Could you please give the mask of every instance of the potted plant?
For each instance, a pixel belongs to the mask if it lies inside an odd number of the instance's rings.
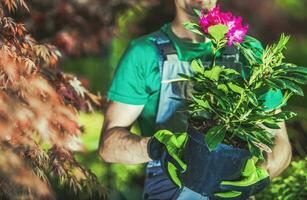
[[[294,94],[303,96],[303,91],[297,84],[307,84],[307,68],[284,62],[283,52],[290,37],[282,35],[277,43],[269,46],[264,49],[259,57],[248,44],[246,36],[248,26],[242,26],[242,18],[234,16],[230,13],[222,13],[218,5],[205,16],[203,11],[199,13],[200,23],[185,23],[186,28],[200,35],[211,39],[213,55],[208,66],[200,59],[193,60],[191,66],[193,72],[192,76],[181,74],[183,80],[192,82],[193,90],[191,98],[187,99],[190,116],[187,129],[188,139],[182,152],[182,158],[188,167],[185,173],[180,174],[183,185],[205,196],[209,196],[216,191],[220,182],[226,180],[235,180],[241,176],[241,172],[248,159],[253,158],[264,159],[264,152],[270,153],[274,143],[274,136],[269,129],[279,129],[278,123],[296,116],[295,112],[285,111],[277,112]],[[238,51],[248,61],[248,67],[241,66],[229,67],[218,59],[220,53],[230,47]],[[273,108],[268,107],[263,97],[268,92],[282,92],[283,96],[281,103]]]

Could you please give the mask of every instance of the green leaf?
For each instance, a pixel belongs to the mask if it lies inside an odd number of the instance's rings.
[[[253,116],[249,117],[250,120],[255,121],[262,121],[268,118],[269,117],[271,116],[265,114],[265,112],[255,112],[257,113],[253,114]]]
[[[212,127],[205,135],[205,141],[208,146],[209,150],[212,151],[216,149],[217,145],[223,141],[225,136],[225,130],[223,126],[214,126],[216,127]]]
[[[276,72],[281,73],[296,73],[307,74],[307,68],[305,67],[300,66],[296,66],[282,65],[283,66],[278,66],[273,68]]]
[[[286,105],[289,99],[293,96],[293,92],[289,91],[286,91],[284,95],[282,96],[284,96],[282,101],[278,107],[276,108],[279,108]]]
[[[263,121],[263,122],[273,124],[277,124],[275,123],[281,122],[281,119],[278,119],[271,116],[267,116]]]
[[[240,75],[241,74],[237,71],[233,69],[229,68],[225,68],[224,70],[223,68],[223,72],[227,75],[232,74]]]
[[[208,101],[207,100],[205,101],[201,99],[195,98],[197,97],[192,96],[192,98],[195,102],[196,104],[204,108],[211,108]]]
[[[229,29],[228,28],[226,25],[225,25],[220,24],[216,25],[209,27],[208,31],[211,36],[213,37],[216,42],[218,42],[224,38],[226,33],[227,33]]]
[[[273,89],[278,89],[276,90],[281,89],[283,88],[281,88],[276,84],[269,79],[264,79],[265,83],[270,87]]]
[[[287,79],[288,80],[293,81],[300,84],[307,84],[307,75],[300,74],[294,73],[290,73],[288,74],[286,75],[288,76],[282,76],[283,79]]]
[[[201,10],[199,9],[193,9],[194,13],[199,17],[201,17]]]
[[[233,92],[241,94],[244,92],[244,89],[241,87],[231,82],[226,84],[228,85],[228,86]]]
[[[273,135],[269,132],[265,130],[262,128],[258,128],[259,130],[254,131],[254,130],[250,132],[255,136],[255,137],[258,140],[263,143],[271,147],[275,144],[274,143],[273,139],[274,139]]]
[[[249,81],[250,86],[253,82],[254,84],[254,82],[261,72],[259,68],[257,67],[253,67],[253,71],[251,76],[249,80]]]
[[[235,47],[236,46],[238,47],[240,51],[246,59],[248,62],[250,66],[252,66],[258,63],[259,64],[263,63],[262,62],[261,58],[258,55],[257,57],[257,52],[260,50],[256,48],[254,48],[250,45],[251,43],[252,42],[247,42],[245,38],[244,40],[246,42],[240,43],[242,44],[235,43]],[[262,50],[261,52],[258,54],[262,54]]]
[[[220,97],[216,97],[216,99],[218,102],[218,107],[222,106],[220,107],[223,109],[225,109],[230,108],[229,104],[226,100],[225,102],[225,99]],[[217,107],[216,110],[219,110]]]
[[[291,72],[296,72],[304,74],[307,74],[307,68],[306,67],[298,66],[296,67],[289,67],[289,70],[293,71]]]
[[[284,89],[286,86],[286,84],[282,79],[272,78],[269,80],[274,83],[274,84],[278,86],[279,89]]]
[[[298,115],[294,112],[288,111],[283,111],[277,114],[276,114],[272,116],[278,119],[287,120],[288,120],[297,116]]]
[[[224,84],[220,84],[217,86],[219,90],[221,90],[225,93],[227,94],[229,90],[228,91],[228,87]]]
[[[264,122],[262,124],[268,128],[273,129],[280,129],[280,128],[277,124]]]
[[[191,68],[193,72],[198,73],[203,73],[204,72],[204,68],[200,65],[199,61],[194,59],[191,63]]]
[[[247,92],[247,96],[250,102],[255,106],[259,105],[258,104],[258,100],[256,96],[253,92]]]
[[[178,77],[179,76],[182,78],[189,80],[194,80],[194,77],[188,75],[183,73],[178,73]]]
[[[259,142],[252,141],[252,143],[262,151],[265,151],[267,153],[272,153],[272,149],[267,145],[263,143]]]
[[[266,49],[264,50],[262,58],[264,66],[280,65],[282,62],[282,61],[284,58],[282,51],[286,48],[286,45],[289,39],[289,36],[284,36],[286,35],[282,34],[277,44],[274,44],[266,47]]]
[[[243,121],[248,119],[251,114],[253,110],[254,109],[249,109],[251,110],[245,110],[241,112],[243,113],[240,113],[240,115],[239,120]]]
[[[201,32],[200,29],[199,25],[196,23],[189,22],[185,22],[184,24],[183,22],[184,27],[192,32],[193,32],[201,36],[204,36],[204,33]]]
[[[225,99],[225,97],[227,98],[222,90],[217,89],[216,86],[217,85],[214,85],[210,87],[210,85],[208,84],[209,87],[207,89],[212,93],[214,97],[219,98]]]
[[[248,141],[248,147],[251,154],[256,157],[263,160],[264,159],[262,151],[251,142],[253,141]]]
[[[302,89],[298,86],[292,82],[284,79],[283,80],[285,83],[285,88],[290,90],[296,94],[300,96],[304,96],[304,93]]]
[[[208,78],[213,81],[218,81],[219,79],[220,73],[222,72],[223,68],[219,66],[214,66],[213,68],[209,70],[205,70],[204,72],[204,76],[207,78]]]

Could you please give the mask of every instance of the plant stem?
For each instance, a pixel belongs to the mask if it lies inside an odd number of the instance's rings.
[[[217,53],[221,48],[220,46],[220,42],[219,42],[215,44],[213,44],[213,56],[212,61],[210,67],[216,66],[215,65],[216,61]]]
[[[213,54],[212,63],[211,61],[210,67],[211,67],[215,66],[216,58],[216,56],[217,52],[215,48],[213,48]]]
[[[217,112],[215,110],[211,108],[208,108],[217,115],[224,121],[226,122],[226,119],[223,117]]]
[[[244,98],[245,94],[246,93],[242,92],[240,98],[240,99],[236,106],[234,110],[231,114],[229,118],[230,119],[234,116],[236,112],[242,103]]]

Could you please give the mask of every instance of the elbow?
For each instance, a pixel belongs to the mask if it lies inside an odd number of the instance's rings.
[[[98,156],[105,162],[109,163],[113,163],[112,162],[111,158],[112,159],[110,155],[111,155],[110,148],[110,137],[105,137],[108,135],[107,131],[103,131],[102,129],[99,142],[99,146],[97,152]]]
[[[98,154],[101,159],[106,162],[108,162],[108,158],[106,153],[104,149],[103,148],[99,148],[98,150]]]
[[[111,155],[110,157],[110,153],[107,147],[106,141],[101,141],[99,145],[98,152],[97,152],[100,158],[104,161],[108,163],[113,163],[114,161],[113,162]]]
[[[101,147],[99,147],[98,152],[99,157],[104,161],[108,163],[112,163],[113,162],[110,156],[109,155],[109,154],[105,148]]]

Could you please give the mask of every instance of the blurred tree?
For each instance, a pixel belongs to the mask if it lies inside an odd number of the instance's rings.
[[[55,180],[68,185],[75,192],[84,191],[88,194],[98,195],[94,199],[104,199],[103,187],[96,181],[96,176],[77,162],[74,157],[72,151],[82,149],[82,144],[76,139],[82,133],[82,128],[77,121],[77,109],[91,110],[92,105],[101,106],[101,99],[87,91],[75,77],[65,74],[58,70],[58,61],[61,54],[55,46],[45,43],[39,43],[29,35],[23,23],[17,23],[11,18],[7,16],[9,12],[13,12],[20,6],[29,12],[29,8],[24,0],[0,0],[0,53],[1,57],[0,64],[0,149],[0,199],[53,199],[54,195],[49,180]]]
[[[122,31],[131,35],[139,35],[139,28],[134,24],[129,25],[124,22],[129,20],[133,14],[137,18],[143,18],[139,16],[144,16],[145,8],[149,8],[157,4],[160,0],[77,0],[73,1],[69,0],[27,0],[31,13],[19,11],[11,15],[18,21],[22,21],[27,25],[28,29],[37,40],[51,43],[59,48],[63,56],[61,60],[64,63],[61,65],[62,69],[68,72],[77,74],[79,78],[83,80],[92,91],[98,92],[105,92],[108,87],[114,67],[114,62],[124,49],[125,45],[125,40],[118,40],[114,41],[113,38],[120,38]],[[120,42],[121,47],[114,51],[110,49],[116,46],[116,41]],[[123,30],[120,24],[126,25]]]
[[[101,50],[105,53],[104,49],[118,30],[116,22],[118,17],[128,9],[136,5],[140,5],[144,7],[150,7],[158,3],[158,0],[77,0],[73,1],[67,0],[29,0],[28,3],[32,13],[21,12],[15,13],[14,18],[25,21],[30,31],[39,41],[46,40],[57,46],[69,56],[78,56],[86,54],[100,54]]]
[[[29,0],[29,7],[32,13],[22,12],[14,13],[14,18],[21,20],[26,23],[30,31],[38,41],[47,41],[63,50],[64,54],[69,56],[92,55],[108,56],[109,47],[114,38],[121,37],[125,34],[129,37],[136,37],[153,31],[159,28],[163,23],[171,21],[174,15],[174,0],[77,0],[73,1],[67,0]],[[222,6],[235,12],[239,15],[242,15],[251,26],[251,34],[255,35],[265,43],[270,42],[278,38],[281,32],[285,32],[296,37],[306,35],[307,30],[305,26],[307,15],[305,11],[307,7],[305,0],[267,0],[247,1],[243,0],[231,1],[219,0]],[[136,16],[131,23],[126,23],[133,15]],[[123,46],[128,42],[122,39]],[[117,55],[121,53],[117,48],[116,51]]]

